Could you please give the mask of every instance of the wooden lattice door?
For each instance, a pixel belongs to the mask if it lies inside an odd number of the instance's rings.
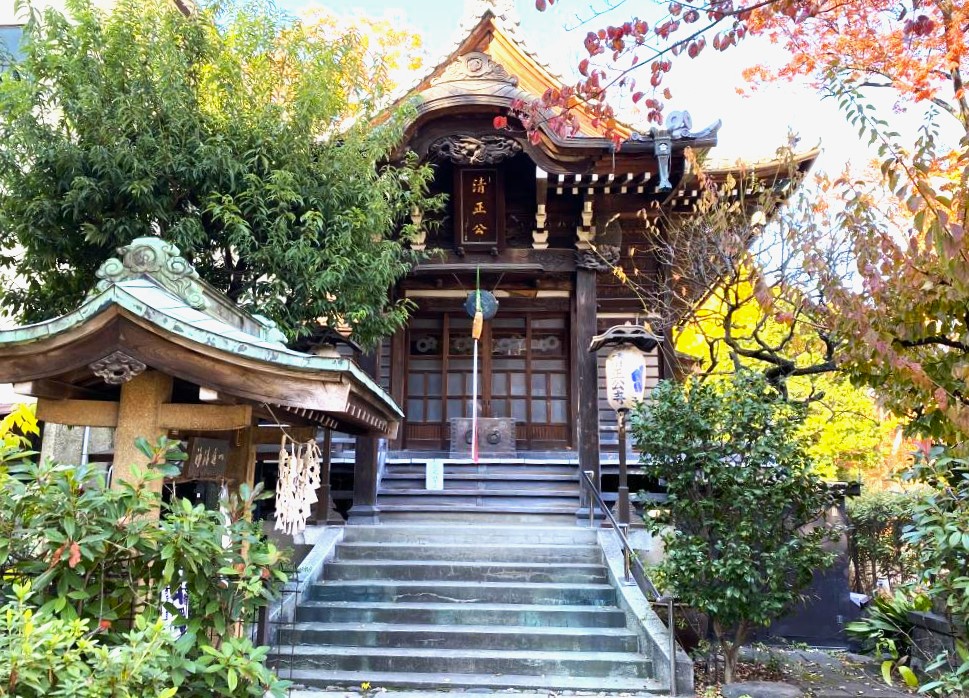
[[[571,422],[567,316],[563,313],[509,313],[505,312],[486,324],[479,348],[479,407],[481,416],[515,418],[519,450],[557,450],[570,447]],[[411,320],[408,335],[405,448],[446,450],[449,419],[471,416],[473,352],[470,320],[465,314],[446,313],[435,315],[420,315]]]

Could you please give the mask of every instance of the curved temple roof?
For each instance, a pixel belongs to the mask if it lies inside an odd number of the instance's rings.
[[[272,321],[247,313],[201,279],[175,246],[152,237],[136,239],[100,267],[98,286],[76,311],[44,322],[0,331],[0,382],[16,382],[22,391],[42,397],[55,384],[63,397],[110,393],[115,377],[105,373],[106,364],[131,366],[136,374],[150,367],[218,393],[219,400],[240,401],[261,405],[277,416],[358,433],[372,433],[393,437],[403,413],[393,400],[351,360],[334,356],[319,356],[290,349]]]

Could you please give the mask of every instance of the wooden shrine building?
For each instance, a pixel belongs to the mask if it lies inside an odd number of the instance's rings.
[[[18,393],[37,397],[37,418],[55,424],[116,428],[112,481],[127,479],[131,465],[146,464],[147,458],[134,447],[135,438],[167,436],[202,439],[217,462],[198,464],[206,472],[231,484],[253,483],[258,443],[280,443],[282,426],[302,439],[314,438],[319,428],[394,439],[402,414],[392,399],[353,363],[324,348],[316,355],[292,350],[270,320],[243,312],[225,296],[204,282],[174,246],[156,237],[137,238],[100,266],[97,286],[77,311],[42,323],[0,331],[0,382],[12,382]]]
[[[616,450],[616,417],[605,399],[604,358],[588,351],[592,338],[614,324],[649,322],[651,309],[612,272],[615,264],[642,283],[663,284],[668,272],[644,246],[645,212],[652,217],[689,215],[698,198],[698,180],[690,170],[687,148],[700,157],[716,145],[719,123],[694,131],[688,112],[669,113],[666,127],[639,134],[620,124],[621,149],[599,134],[589,115],[578,108],[580,132],[566,139],[540,125],[535,142],[514,115],[517,100],[529,102],[564,83],[523,44],[513,2],[493,0],[471,4],[453,48],[399,99],[416,101],[417,115],[406,130],[400,153],[411,151],[435,167],[434,191],[448,195],[444,213],[412,212],[419,230],[409,244],[430,254],[395,288],[396,298],[407,297],[417,307],[406,328],[385,341],[375,361],[374,375],[406,413],[398,436],[387,445],[391,458],[410,463],[467,456],[473,385],[471,319],[463,306],[480,273],[481,289],[493,292],[500,304],[496,316],[485,324],[481,345],[479,411],[485,425],[479,436],[482,456],[556,459],[599,473],[600,454]],[[648,357],[648,385],[677,374],[676,355],[669,336]],[[381,487],[383,503],[398,500]],[[508,127],[496,128],[495,117],[506,117]],[[809,167],[813,154],[800,165]]]
[[[598,472],[602,454],[616,449],[616,417],[605,399],[604,358],[588,351],[592,337],[617,324],[649,322],[652,310],[612,272],[617,266],[640,283],[662,286],[670,273],[644,243],[647,220],[691,215],[700,188],[686,150],[701,156],[716,145],[719,123],[694,131],[687,112],[669,113],[665,127],[638,134],[619,124],[622,148],[598,134],[589,115],[578,109],[579,133],[564,139],[541,125],[532,139],[515,116],[513,105],[562,86],[562,81],[523,44],[511,1],[482,0],[462,25],[454,48],[396,101],[413,100],[418,106],[397,153],[412,152],[435,168],[432,190],[448,197],[444,212],[411,212],[417,232],[407,243],[427,254],[391,292],[414,303],[408,325],[356,363],[330,347],[320,356],[288,346],[267,320],[245,313],[200,280],[178,251],[154,238],[137,240],[101,268],[98,289],[77,312],[39,325],[0,332],[0,380],[18,384],[19,391],[38,397],[40,418],[56,423],[118,427],[116,463],[139,462],[131,440],[171,432],[204,436],[232,433],[231,478],[240,482],[254,479],[253,444],[278,440],[258,424],[283,423],[356,435],[352,485],[338,487],[352,503],[350,521],[376,521],[381,508],[423,513],[450,510],[430,505],[420,468],[436,460],[467,461],[473,386],[472,321],[463,305],[477,283],[498,297],[497,315],[485,323],[480,349],[478,406],[482,457],[545,459],[570,468],[575,504],[561,505],[559,513],[578,510],[578,470]],[[648,355],[648,386],[680,371],[669,335]],[[481,504],[484,481],[448,492],[471,507]],[[553,479],[541,483],[534,476],[530,487],[565,494]],[[497,486],[510,491],[523,486],[512,473]],[[387,474],[382,457],[411,469]],[[809,168],[815,153],[808,153],[798,165]],[[496,128],[496,117],[507,118],[507,127]],[[706,173],[726,178],[728,170]]]
[[[402,150],[412,150],[436,168],[435,189],[448,195],[447,211],[430,226],[421,212],[415,212],[414,222],[427,227],[411,244],[418,250],[440,250],[417,266],[395,291],[418,306],[408,327],[387,342],[381,354],[380,379],[406,413],[403,428],[390,450],[452,452],[452,420],[471,415],[471,321],[462,306],[480,269],[482,289],[495,292],[501,308],[484,329],[480,407],[482,416],[515,421],[515,451],[579,451],[590,461],[600,448],[599,435],[614,439],[614,415],[604,406],[602,363],[587,351],[592,337],[611,325],[648,321],[650,309],[612,273],[612,264],[638,269],[639,280],[662,285],[665,272],[643,247],[644,212],[688,213],[696,200],[697,184],[684,153],[689,148],[701,155],[716,144],[719,124],[693,132],[687,112],[669,114],[668,127],[640,134],[618,126],[625,141],[619,149],[598,134],[587,114],[578,109],[581,132],[566,139],[540,126],[538,143],[533,145],[511,108],[516,100],[530,101],[563,83],[522,44],[512,9],[495,9],[511,3],[483,3],[481,15],[469,19],[455,48],[402,98],[417,99],[419,113],[407,130]],[[674,357],[668,342],[650,356],[651,382],[674,373]],[[507,116],[509,127],[496,130],[493,119]]]

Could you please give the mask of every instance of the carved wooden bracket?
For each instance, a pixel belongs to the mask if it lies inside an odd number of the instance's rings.
[[[547,202],[548,178],[548,173],[543,170],[540,167],[536,167],[536,213],[535,217],[536,227],[532,234],[533,240],[532,249],[547,249],[549,232],[546,228],[547,216],[546,206]]]
[[[426,242],[427,234],[422,225],[423,219],[423,213],[419,207],[413,205],[410,215],[415,231],[410,240],[410,247],[416,251],[422,251],[426,249]]]
[[[672,139],[669,131],[658,131],[654,136],[654,152],[657,157],[659,181],[656,188],[656,192],[668,192],[672,190],[672,185],[669,178],[670,172],[670,165],[672,149]]]
[[[597,245],[593,248],[576,251],[576,266],[580,268],[601,272],[611,271],[620,261],[620,246],[616,245]]]
[[[595,239],[596,231],[593,222],[593,203],[590,199],[586,199],[583,203],[583,209],[581,213],[582,225],[577,228],[577,238],[576,247],[580,250],[590,250]]]
[[[437,139],[431,145],[428,151],[429,158],[437,161],[448,160],[457,165],[469,166],[492,165],[514,156],[523,150],[520,143],[514,139],[499,135],[486,135],[477,137],[468,135],[453,135]]]

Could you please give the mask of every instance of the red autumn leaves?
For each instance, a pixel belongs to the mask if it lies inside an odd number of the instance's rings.
[[[59,547],[54,553],[52,557],[51,566],[52,567],[60,562],[65,552],[68,552],[68,566],[72,569],[78,565],[81,559],[81,552],[78,543],[74,541],[69,541]]]

